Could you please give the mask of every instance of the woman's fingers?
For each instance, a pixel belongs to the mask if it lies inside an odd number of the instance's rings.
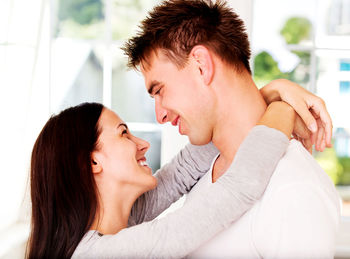
[[[323,99],[311,93],[299,85],[290,81],[283,79],[275,80],[268,87],[272,93],[276,92],[279,96],[273,98],[273,100],[280,98],[283,101],[291,105],[311,132],[311,143],[315,145],[316,150],[320,151],[325,149],[325,147],[332,147],[331,141],[332,139],[332,121]],[[297,134],[300,139],[301,135],[304,129],[298,126],[299,128]],[[309,142],[310,141],[302,141],[307,147]]]
[[[311,139],[312,145],[316,145],[317,135],[318,132],[316,131],[317,132],[312,132],[311,135]]]
[[[299,115],[296,116],[293,133],[293,138],[301,142],[307,150],[311,153],[312,153],[312,146],[315,145],[315,150],[323,152],[327,145],[326,140],[326,130],[322,121],[316,113],[312,111],[310,111],[311,117],[312,115],[315,119],[316,124],[317,122],[317,130],[316,132],[312,132],[308,129],[306,125],[302,119]]]
[[[317,130],[317,124],[316,119],[313,115],[309,109],[309,108],[305,102],[304,101],[300,101],[294,103],[293,107],[304,123],[311,132],[316,132]]]
[[[297,115],[295,121],[293,134],[294,134],[303,139],[309,139],[310,137],[310,132],[303,120],[299,115]]]
[[[303,143],[304,147],[308,150],[311,155],[312,153],[312,145],[311,138],[305,138],[307,139],[303,139]]]
[[[295,139],[299,140],[308,151],[312,154],[312,147],[313,145],[312,140],[311,138],[312,134],[309,130],[304,122],[299,115],[297,115],[295,121],[293,135]]]
[[[316,150],[321,151],[323,151],[324,150],[326,145],[325,134],[325,129],[320,119],[317,119],[318,129],[316,144]]]
[[[331,141],[332,137],[332,133],[333,127],[331,118],[327,110],[326,106],[324,102],[321,98],[315,96],[315,100],[311,103],[309,103],[311,111],[312,111],[315,118],[320,119],[321,124],[318,121],[317,125],[318,127],[322,124],[322,126],[324,130],[325,138],[324,136],[325,142],[325,146],[330,147],[332,147]]]

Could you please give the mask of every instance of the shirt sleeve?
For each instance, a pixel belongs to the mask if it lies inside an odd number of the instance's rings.
[[[317,185],[310,183],[298,183],[291,184],[277,191],[272,195],[273,199],[266,203],[263,214],[257,214],[257,221],[254,232],[256,247],[262,258],[333,258],[335,251],[335,240],[339,222],[339,209],[336,203],[331,199],[329,194],[325,192]]]
[[[261,197],[278,162],[287,148],[289,141],[287,137],[279,131],[262,126],[255,126],[243,142],[236,154],[234,161],[226,173],[207,189],[200,189],[193,198],[178,210],[160,219],[144,223],[125,229],[114,235],[97,236],[84,238],[81,246],[79,245],[73,256],[84,258],[88,257],[119,258],[139,257],[156,258],[181,258],[190,253],[242,215]]]
[[[155,189],[145,193],[137,199],[133,206],[129,219],[129,227],[143,222],[152,220],[183,195],[189,192],[192,188],[199,180],[210,168],[211,162],[218,153],[217,148],[212,143],[206,144],[208,145],[199,146],[188,144],[174,158],[155,173],[158,183]]]

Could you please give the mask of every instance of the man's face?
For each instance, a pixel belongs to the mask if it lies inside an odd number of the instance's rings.
[[[205,144],[211,141],[214,122],[213,99],[213,92],[208,85],[205,85],[200,75],[200,71],[194,60],[189,59],[185,67],[180,69],[173,63],[162,53],[159,51],[156,53],[152,53],[148,64],[145,69],[141,67],[141,71],[145,79],[146,88],[150,95],[155,98],[155,109],[157,121],[162,124],[168,122],[174,126],[178,126],[180,134],[188,136],[191,143],[197,145]]]

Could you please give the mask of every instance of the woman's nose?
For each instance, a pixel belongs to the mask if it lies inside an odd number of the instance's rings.
[[[135,136],[135,140],[137,147],[138,151],[145,153],[146,153],[150,146],[150,143],[140,138],[136,137]]]

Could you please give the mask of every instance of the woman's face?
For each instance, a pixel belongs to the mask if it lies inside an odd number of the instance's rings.
[[[98,147],[96,151],[94,151],[92,156],[93,162],[93,170],[96,176],[103,180],[103,182],[113,188],[117,186],[121,188],[125,187],[129,190],[134,189],[139,192],[145,192],[156,187],[157,183],[156,179],[152,174],[151,168],[147,165],[145,155],[150,145],[145,141],[132,135],[129,131],[125,123],[112,111],[106,108],[103,108],[98,124],[100,129],[100,135],[98,141]]]

